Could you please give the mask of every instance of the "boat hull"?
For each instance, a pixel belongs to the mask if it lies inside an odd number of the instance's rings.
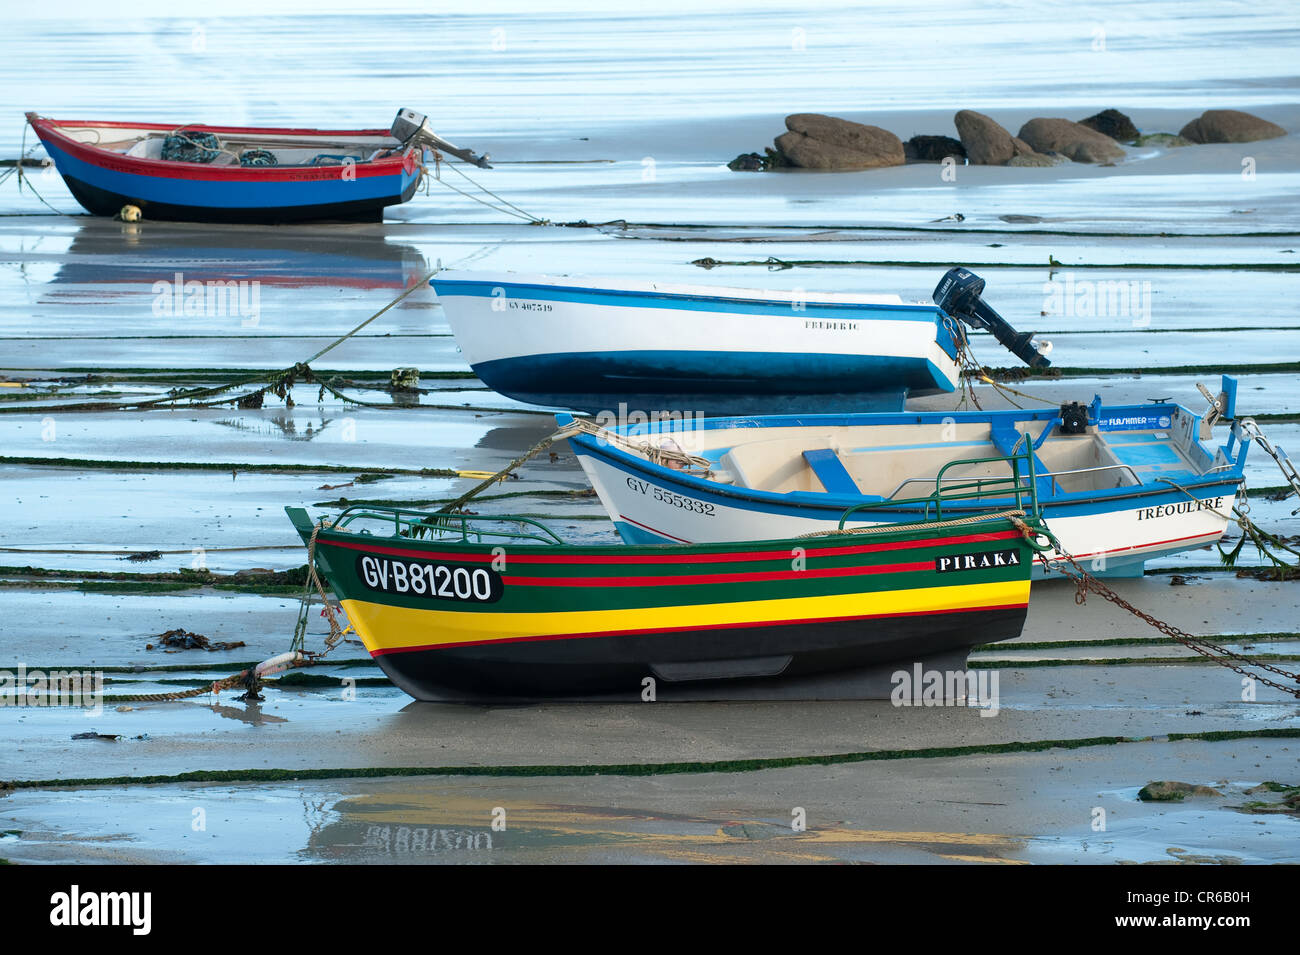
[[[834,531],[848,507],[880,500],[870,496],[811,492],[782,493],[728,485],[655,464],[616,445],[583,433],[570,439],[571,447],[624,541],[633,544],[739,541]],[[1088,493],[1052,493],[1052,483],[1040,477],[1038,496],[1043,515],[1063,549],[1099,577],[1141,576],[1147,561],[1215,543],[1225,534],[1245,458],[1208,477],[1169,472],[1167,482],[1154,476],[1149,483]],[[850,521],[854,526],[920,520],[920,507],[901,506],[860,512]],[[976,506],[944,505],[944,517],[961,517],[1015,505],[1011,500],[996,500]],[[996,413],[907,416],[912,420],[934,419],[936,442],[946,422],[965,422]],[[814,415],[809,447],[818,447]],[[705,421],[703,425],[725,431],[723,421]],[[879,421],[897,423],[899,416],[881,415]],[[1040,560],[1035,573],[1045,572]],[[865,423],[873,416],[852,419]],[[688,428],[692,421],[674,423]]]
[[[270,224],[320,220],[380,221],[386,207],[408,201],[417,189],[423,167],[415,153],[373,162],[360,162],[346,166],[294,166],[260,167],[222,166],[135,158],[81,143],[50,121],[35,119],[31,123],[75,199],[92,215],[115,216],[126,203],[138,206],[146,219],[181,221]],[[372,130],[320,134],[359,138],[383,134]],[[210,127],[192,127],[262,135],[268,131]]]
[[[470,277],[470,273],[444,273],[432,280],[463,355],[486,385],[503,394],[528,403],[614,413],[620,406],[647,411],[671,410],[683,413],[776,412],[798,407],[815,398],[819,407],[847,410],[900,409],[905,396],[952,392],[957,382],[956,351],[944,314],[933,306],[908,305],[890,297],[837,301],[834,297],[628,282],[600,287],[577,280],[519,276]]]
[[[972,643],[990,643],[1017,637],[1024,626],[1025,606],[1005,608],[939,612],[913,617],[884,616],[867,623],[866,619],[724,629],[689,629],[656,636],[652,659],[647,659],[644,635],[603,637],[599,650],[570,641],[447,649],[418,650],[377,655],[375,661],[395,685],[417,699],[431,701],[463,699],[509,701],[548,699],[605,699],[634,702],[641,698],[647,677],[655,680],[656,697],[701,700],[728,698],[787,698],[787,689],[805,684],[841,686],[831,698],[887,698],[887,674],[921,665],[924,670],[961,668]],[[351,620],[368,616],[367,609],[349,601],[343,605]],[[823,689],[813,698],[827,698]]]
[[[417,699],[536,699],[582,697],[640,700],[648,685],[689,689],[708,698],[725,698],[739,687],[781,699],[790,686],[821,678],[849,678],[885,668],[908,671],[915,663],[940,659],[960,662],[972,645],[1017,637],[1024,623],[1033,549],[1010,520],[993,518],[975,525],[902,527],[867,539],[851,535],[686,548],[573,547],[460,545],[319,530],[314,548],[318,564],[371,655],[395,684]],[[415,582],[459,572],[468,595],[472,578],[484,600],[440,597],[415,592]],[[289,510],[301,534],[309,539],[312,527],[301,511]]]

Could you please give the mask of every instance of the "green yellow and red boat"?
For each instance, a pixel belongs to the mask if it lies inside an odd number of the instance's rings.
[[[367,650],[396,685],[417,699],[643,698],[685,690],[688,697],[888,695],[880,674],[921,663],[963,666],[970,646],[1018,637],[1027,611],[1033,555],[1047,546],[1048,536],[1034,508],[945,521],[938,506],[929,522],[868,528],[782,540],[721,544],[646,546],[566,544],[538,521],[519,517],[486,517],[359,505],[315,523],[301,507],[286,510]]]

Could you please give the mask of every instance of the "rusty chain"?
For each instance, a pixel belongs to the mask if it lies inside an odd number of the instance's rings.
[[[1229,660],[1238,660],[1250,666],[1265,670],[1300,684],[1300,675],[1242,655],[1188,633],[1137,608],[1095,577],[1082,568],[1074,557],[1061,549],[1058,542],[1055,550],[1062,556],[1057,560],[1043,558],[1047,572],[1055,571],[1073,580],[1076,585],[1075,604],[1084,605],[1089,591],[1138,617],[1171,639],[1216,663],[1251,679],[1300,698],[1300,687],[1287,686],[1247,670]],[[1062,562],[1069,564],[1077,573],[1060,566]]]

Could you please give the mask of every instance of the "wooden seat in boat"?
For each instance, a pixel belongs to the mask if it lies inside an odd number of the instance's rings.
[[[802,456],[828,493],[846,495],[860,495],[860,489],[835,450],[827,448],[802,451]]]

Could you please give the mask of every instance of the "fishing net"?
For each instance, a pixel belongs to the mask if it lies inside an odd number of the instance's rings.
[[[203,132],[178,133],[165,136],[161,156],[162,160],[197,163],[210,163],[221,153],[220,143],[214,134]]]
[[[277,165],[278,161],[273,153],[264,149],[247,149],[240,153],[239,160],[241,166],[254,167],[264,167]]]

